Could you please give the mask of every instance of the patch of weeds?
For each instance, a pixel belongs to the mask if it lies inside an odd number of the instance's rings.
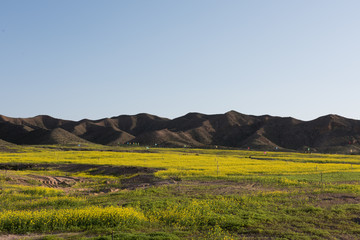
[[[64,240],[64,238],[56,236],[44,236],[46,237],[42,237],[38,240]]]
[[[89,238],[82,238],[85,240],[113,240],[111,239],[118,240],[179,240],[181,239],[177,236],[173,234],[164,232],[156,232],[152,233],[147,233],[149,234],[141,233],[115,233],[111,235],[102,236]]]

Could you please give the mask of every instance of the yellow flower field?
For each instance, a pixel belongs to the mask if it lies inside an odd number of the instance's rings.
[[[338,229],[348,228],[352,238],[360,232],[360,228],[355,220],[360,212],[360,155],[343,155],[311,154],[288,152],[270,152],[212,149],[177,149],[134,147],[103,147],[93,146],[88,149],[60,146],[18,147],[16,153],[0,152],[0,234],[34,232],[40,233],[93,231],[101,228],[106,238],[90,238],[94,239],[111,239],[122,239],[248,239],[264,239],[267,235],[287,239],[308,239],[309,235],[321,239],[332,239],[328,236],[344,237]],[[157,170],[114,175],[110,170],[120,166],[139,167]],[[67,171],[63,168],[47,168],[47,166],[90,166],[85,170]],[[127,187],[126,183],[132,183],[137,180],[145,180],[138,185]],[[151,181],[163,181],[164,185],[152,185]],[[98,169],[108,169],[106,173]],[[318,226],[318,222],[325,222]]]

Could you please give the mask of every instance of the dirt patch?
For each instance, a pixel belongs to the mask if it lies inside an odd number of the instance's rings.
[[[173,184],[177,182],[171,179],[162,179],[149,174],[141,174],[121,181],[123,190],[124,189],[130,189],[130,190],[138,188],[147,188],[145,187],[164,185]]]
[[[91,175],[112,176],[119,177],[121,184],[115,187],[105,184],[105,187],[100,191],[105,193],[108,192],[117,191],[120,189],[129,189],[129,190],[169,184],[175,183],[172,179],[165,180],[154,176],[154,173],[160,170],[159,168],[152,168],[128,166],[95,165],[93,164],[42,164],[20,163],[0,163],[0,169],[5,170],[21,171],[28,170],[37,171],[56,170],[64,172],[72,173],[85,172]],[[32,174],[28,174],[26,179],[23,177],[12,177],[14,181],[21,183],[26,183],[30,179],[39,181],[44,186],[56,188],[68,188],[73,186],[79,182],[90,182],[93,180],[84,178],[67,176],[48,176]],[[90,192],[88,188],[85,192]]]
[[[330,207],[334,205],[351,204],[359,204],[360,202],[360,197],[354,195],[342,193],[322,193],[320,194],[313,194],[309,196],[309,200],[313,202],[315,206],[320,207]]]
[[[73,173],[78,172],[86,172],[92,175],[99,175],[118,176],[138,174],[143,173],[148,174],[152,174],[163,169],[157,168],[152,168],[129,166],[118,166],[106,165],[84,164],[43,164],[21,163],[0,163],[0,169],[5,170],[14,170],[18,171],[25,170],[56,170]]]
[[[12,240],[27,239],[35,239],[33,238],[40,236],[38,235],[19,235],[9,234],[7,235],[0,235],[0,239],[5,240]]]
[[[29,174],[28,176],[41,182],[44,186],[56,188],[59,187],[70,187],[74,185],[78,182],[82,182],[82,178],[74,177],[67,177],[63,176],[59,177],[51,176],[42,176]]]
[[[50,165],[42,164],[42,165],[26,163],[0,163],[0,169],[3,170],[13,170],[17,171],[22,170],[28,170],[32,169],[39,170],[43,170],[47,167],[45,166],[49,166]]]
[[[79,234],[77,233],[63,233],[55,234],[53,233],[49,235],[50,234],[39,234],[33,233],[35,234],[7,234],[1,235],[0,233],[0,239],[3,240],[38,240],[42,239],[46,236],[51,236],[55,238],[58,237],[73,237]]]
[[[270,192],[275,190],[279,190],[272,187],[267,186],[263,186],[262,184],[251,182],[237,182],[221,180],[205,181],[197,181],[194,180],[190,181],[184,181],[179,184],[178,190],[183,194],[191,195],[208,194],[210,193],[215,195],[219,195],[248,194],[262,192]],[[175,181],[174,181],[174,183],[180,183]]]
[[[52,166],[53,169],[56,169],[61,171],[70,172],[87,172],[92,175],[102,175],[117,176],[130,175],[144,173],[154,173],[162,169],[150,168],[143,167],[125,166],[118,166],[104,165],[82,164],[61,164],[63,165]]]

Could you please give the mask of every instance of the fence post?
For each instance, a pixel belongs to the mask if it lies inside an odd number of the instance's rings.
[[[321,182],[323,182],[323,173],[321,171]]]

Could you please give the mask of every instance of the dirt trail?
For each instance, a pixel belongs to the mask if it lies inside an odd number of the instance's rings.
[[[154,176],[154,173],[160,170],[159,168],[152,168],[129,166],[96,165],[94,164],[42,164],[20,163],[0,163],[0,169],[4,170],[21,171],[27,170],[36,171],[41,171],[52,170],[64,172],[64,175],[70,175],[67,173],[75,173],[84,172],[91,175],[108,176],[112,176],[119,177],[121,184],[115,187],[115,190],[110,188],[103,190],[105,192],[113,190],[114,191],[121,189],[129,189],[144,188],[174,183],[172,179],[166,180]],[[33,173],[26,175],[27,180],[23,177],[14,177],[13,181],[25,183],[30,179],[39,181],[44,186],[56,188],[69,188],[80,182],[93,182],[91,178],[63,176],[58,176],[38,175]]]
[[[21,234],[17,235],[13,234],[7,234],[1,235],[0,233],[0,239],[3,240],[36,240],[43,239],[43,237],[48,236],[50,235],[48,234],[44,234],[31,233],[27,234]],[[57,239],[56,236],[61,237],[73,237],[79,234],[77,233],[61,233],[57,234],[51,234],[52,237],[56,237],[53,239]]]
[[[68,177],[62,176],[61,177],[55,176],[43,176],[30,174],[28,176],[35,179],[39,181],[44,185],[48,187],[54,187],[52,188],[63,187],[70,187],[77,183],[82,181],[81,178],[72,177]]]

